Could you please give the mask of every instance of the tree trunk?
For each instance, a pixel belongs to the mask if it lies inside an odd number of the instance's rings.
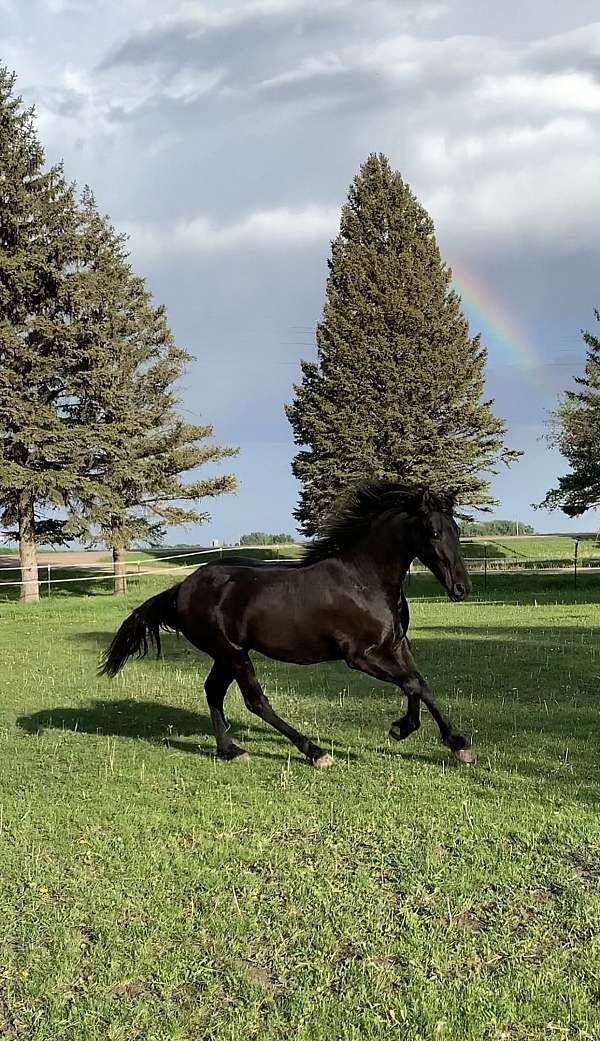
[[[35,527],[33,501],[30,493],[24,492],[19,496],[18,511],[19,545],[21,573],[20,601],[25,602],[36,602],[40,600],[37,559],[37,549],[35,539]]]
[[[114,580],[113,591],[115,595],[121,595],[125,594],[127,590],[126,575],[126,550],[122,547],[113,547]]]

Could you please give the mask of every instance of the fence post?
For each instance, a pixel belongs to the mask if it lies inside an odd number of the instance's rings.
[[[410,586],[411,580],[411,565],[410,563],[408,568],[407,575],[407,582]]]
[[[47,564],[47,580],[48,596],[52,595],[51,594],[51,565]]]
[[[576,538],[575,541],[574,564],[574,588],[577,588],[577,569],[578,557],[579,539]]]
[[[484,590],[487,590],[487,543],[484,543]]]

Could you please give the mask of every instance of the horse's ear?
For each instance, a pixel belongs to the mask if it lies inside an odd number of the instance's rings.
[[[427,513],[432,511],[434,507],[434,497],[429,489],[425,489],[420,492],[419,499],[419,509],[424,512]]]
[[[417,498],[417,506],[418,512],[428,515],[436,511],[447,512],[451,512],[454,504],[452,495],[445,492],[438,492],[427,487],[419,492]]]

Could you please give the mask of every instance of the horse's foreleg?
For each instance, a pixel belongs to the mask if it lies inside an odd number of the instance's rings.
[[[223,709],[224,698],[230,685],[234,679],[234,674],[229,665],[215,661],[205,683],[205,690],[217,746],[217,753],[219,757],[230,760],[236,758],[248,758],[248,752],[234,744],[229,732],[229,727],[225,719]]]
[[[332,757],[279,717],[274,711],[270,703],[266,697],[258,680],[252,662],[246,657],[233,665],[236,680],[243,696],[247,708],[289,739],[308,759],[316,768],[326,768],[333,764]]]
[[[401,676],[396,681],[409,699],[409,708],[406,716],[392,724],[389,735],[398,740],[407,735],[401,728],[410,715],[411,707],[411,701],[416,698],[424,703],[438,726],[442,742],[449,748],[460,762],[472,764],[475,760],[475,755],[467,739],[455,729],[439,708],[432,692],[422,675],[416,670]]]
[[[456,731],[437,705],[433,693],[422,675],[417,668],[405,638],[392,651],[381,648],[371,648],[350,662],[352,666],[377,677],[397,684],[408,699],[406,715],[393,723],[390,730],[390,736],[396,740],[403,740],[420,726],[420,707],[421,701],[426,705],[438,727],[442,742],[451,749],[458,760],[464,763],[471,763],[475,761],[475,756],[467,739],[460,733]]]
[[[438,727],[442,741],[454,754],[457,759],[464,763],[471,763],[475,761],[475,756],[468,741],[460,732],[456,731],[437,705],[433,693],[421,673],[417,670],[415,661],[405,639],[399,644],[397,661],[399,668],[399,674],[396,680],[410,701],[407,716],[411,713],[411,700],[417,698],[426,705]],[[390,732],[392,737],[396,737],[395,727],[401,728],[404,721],[400,720],[392,725]],[[402,736],[401,731],[398,736]]]

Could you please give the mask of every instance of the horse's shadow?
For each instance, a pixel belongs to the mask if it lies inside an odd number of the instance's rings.
[[[212,724],[209,716],[166,704],[130,699],[111,700],[95,699],[85,705],[74,707],[57,707],[36,712],[17,718],[17,725],[31,735],[38,735],[47,730],[67,730],[80,733],[141,739],[153,744],[164,745],[183,751],[214,756],[215,752]],[[253,743],[265,735],[263,730],[249,723],[242,726],[232,726],[232,731],[241,733],[243,742],[251,732]],[[210,742],[188,742],[180,739],[200,735],[211,738]],[[253,748],[254,754],[271,757],[264,751],[258,753]]]

